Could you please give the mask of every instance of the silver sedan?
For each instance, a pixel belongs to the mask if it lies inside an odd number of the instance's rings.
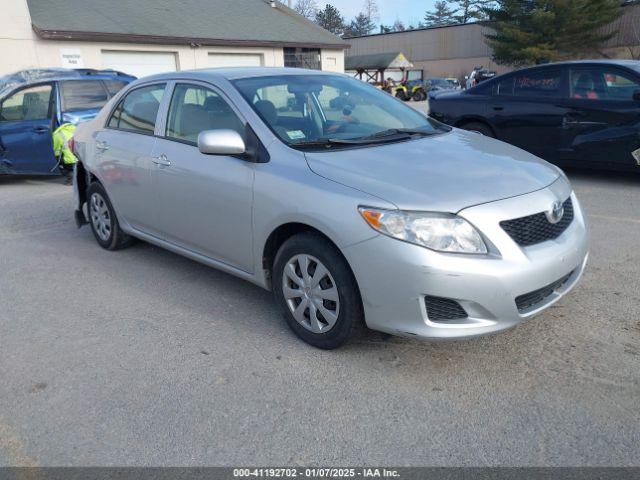
[[[581,207],[565,175],[559,169],[513,146],[470,132],[453,129],[428,118],[377,89],[346,76],[298,69],[246,68],[172,73],[148,77],[133,83],[112,99],[95,119],[79,126],[73,147],[80,160],[75,173],[78,225],[89,223],[100,246],[113,251],[141,239],[271,289],[291,329],[305,341],[320,348],[334,348],[347,341],[359,322],[379,331],[416,338],[467,338],[508,329],[549,307],[578,283],[588,256],[588,232]]]

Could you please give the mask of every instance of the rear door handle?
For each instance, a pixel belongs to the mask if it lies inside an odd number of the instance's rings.
[[[109,148],[109,146],[107,142],[103,141],[96,141],[96,142],[95,146],[97,150],[104,151],[108,150]]]
[[[501,106],[493,106],[493,110],[497,111],[501,111],[505,108]]]
[[[170,162],[165,154],[161,154],[161,155],[154,157],[152,157],[152,161],[156,164],[162,166],[170,166],[172,162]]]
[[[33,130],[34,132],[39,134],[46,133],[50,131],[48,127],[38,126],[37,126],[33,128]]]

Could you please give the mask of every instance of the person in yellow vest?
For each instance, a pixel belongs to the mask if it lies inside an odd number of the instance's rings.
[[[66,123],[55,129],[52,135],[54,154],[58,162],[58,166],[63,174],[69,179],[71,179],[71,174],[76,163],[77,163],[77,159],[69,144],[77,127],[70,123]]]

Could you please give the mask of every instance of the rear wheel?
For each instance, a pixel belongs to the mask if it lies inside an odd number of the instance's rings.
[[[417,91],[413,93],[413,100],[417,102],[423,101],[426,100],[426,93],[420,90]]]
[[[476,132],[489,137],[496,138],[493,132],[489,126],[483,123],[479,122],[471,122],[469,123],[463,124],[460,128],[470,131]]]
[[[94,182],[87,188],[88,210],[91,228],[96,240],[100,246],[108,250],[117,250],[129,246],[133,240],[130,236],[125,234],[121,229],[114,210],[103,186],[99,182]]]
[[[283,244],[274,261],[273,288],[276,300],[281,307],[288,325],[301,339],[318,348],[331,349],[341,346],[351,338],[355,326],[363,322],[363,311],[357,284],[346,261],[333,245],[320,235],[311,233],[303,233],[292,237]]]

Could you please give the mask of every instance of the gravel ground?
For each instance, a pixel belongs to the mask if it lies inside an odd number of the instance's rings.
[[[509,332],[472,341],[425,343],[364,332],[352,344],[330,353],[309,347],[290,334],[267,291],[145,243],[114,253],[99,249],[88,228],[75,229],[71,189],[58,180],[0,179],[0,465],[295,465],[639,465],[640,436],[640,177],[598,173],[568,172],[591,221],[592,249],[589,266],[579,287],[552,308]]]

